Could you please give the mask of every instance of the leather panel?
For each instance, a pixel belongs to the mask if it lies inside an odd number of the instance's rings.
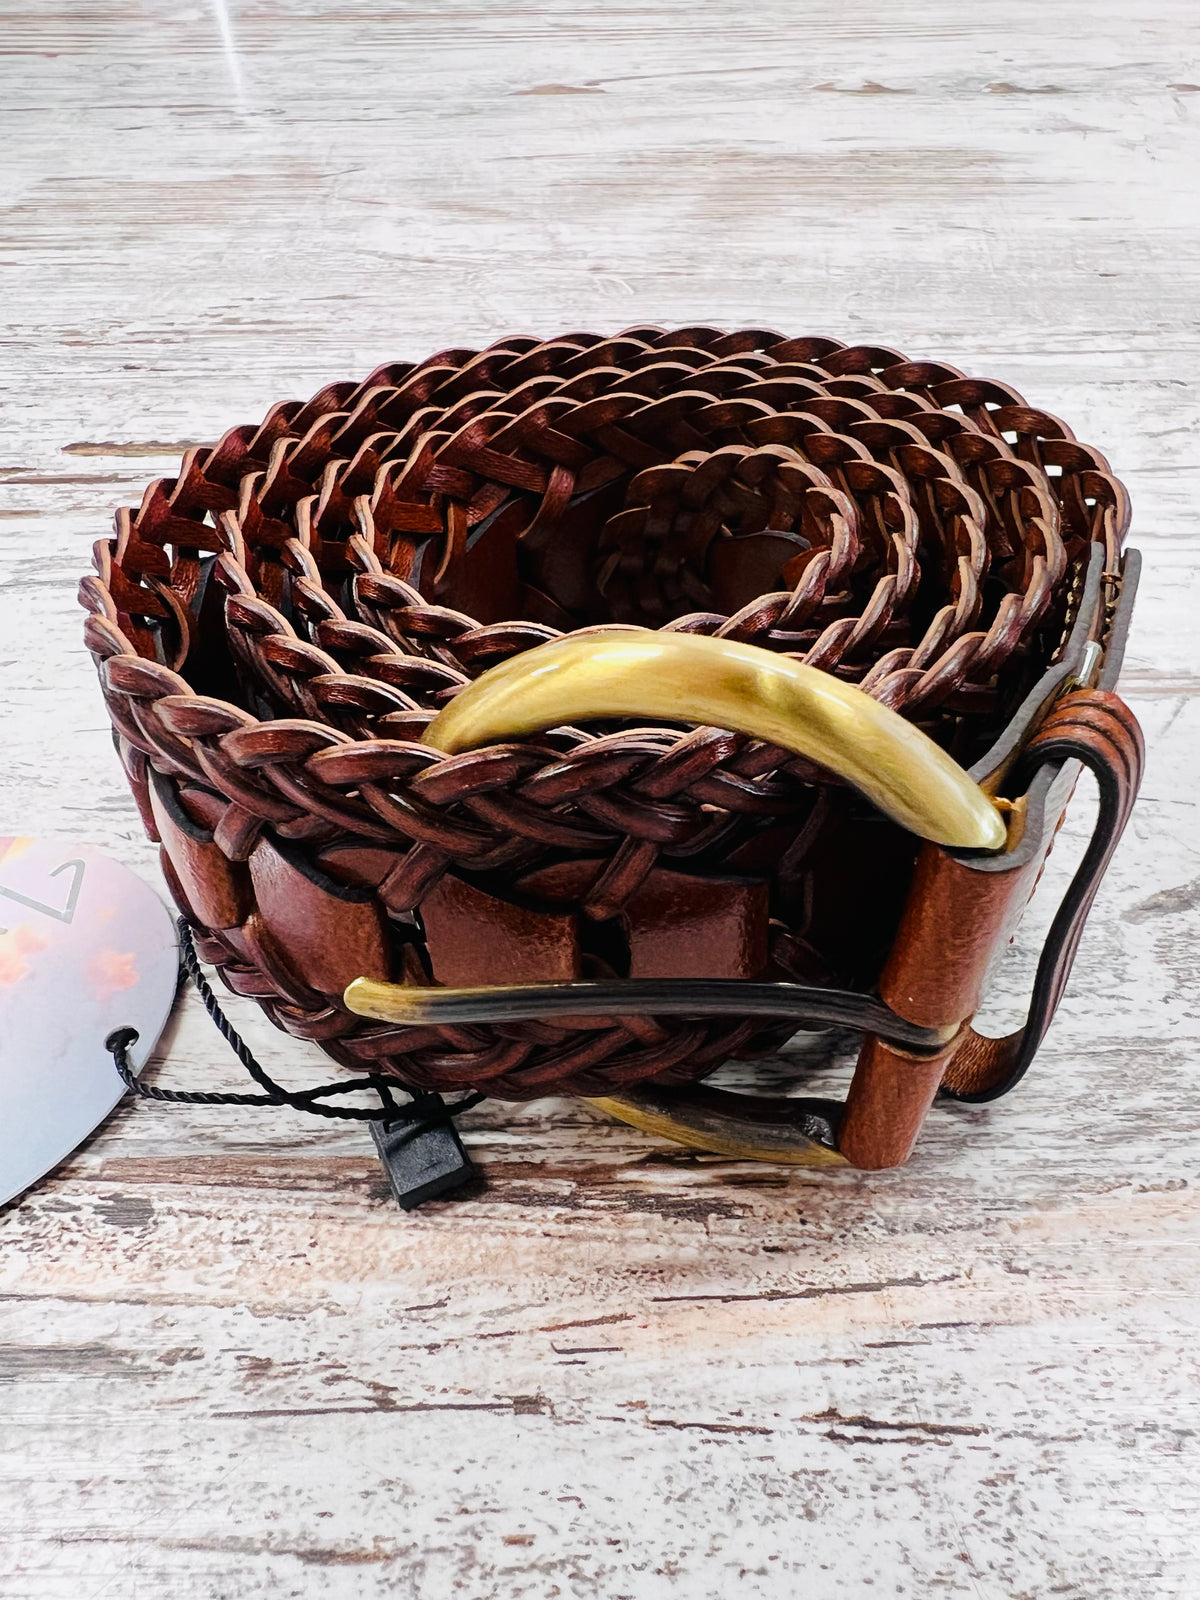
[[[337,884],[311,865],[303,872],[268,839],[261,839],[250,858],[249,867],[261,920],[292,970],[315,992],[339,998],[347,985],[357,976],[369,976],[385,982],[391,975],[388,938],[384,920],[373,895]]]
[[[162,846],[192,916],[204,927],[215,929],[235,928],[245,920],[253,906],[251,887],[244,868],[228,860],[208,831],[192,821],[180,805],[169,780],[153,771],[148,796]]]
[[[448,873],[422,901],[420,909],[434,981],[450,987],[532,983],[579,978],[581,971],[579,945],[574,914],[536,911],[493,897]]]
[[[767,963],[769,889],[765,881],[703,877],[655,869],[627,901],[624,912],[629,945],[631,978],[757,978]]]

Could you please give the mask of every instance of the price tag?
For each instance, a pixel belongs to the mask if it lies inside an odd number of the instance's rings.
[[[155,892],[136,875],[89,846],[55,840],[0,836],[0,1204],[12,1199],[61,1162],[106,1118],[125,1092],[104,1042],[114,1028],[128,1024],[140,1035],[130,1057],[135,1070],[143,1065],[170,1015],[179,977],[175,922]]]

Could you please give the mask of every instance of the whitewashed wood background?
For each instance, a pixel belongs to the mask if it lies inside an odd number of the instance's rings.
[[[567,1102],[484,1106],[465,1121],[487,1188],[405,1219],[388,1200],[366,1136],[293,1116],[127,1107],[56,1175],[0,1215],[0,1593],[15,1600],[487,1597],[926,1596],[1086,1600],[1200,1595],[1198,1104],[1197,573],[1200,32],[1193,0],[809,2],[326,4],[319,0],[0,0],[0,687],[0,831],[44,831],[101,842],[153,879],[157,869],[114,761],[72,594],[93,537],[191,442],[382,360],[521,331],[711,320],[884,341],[1014,383],[1105,451],[1132,491],[1147,575],[1124,683],[1151,742],[1145,795],[1094,916],[1062,1015],[1026,1085],[991,1110],[937,1109],[910,1168],[880,1175],[786,1173],[667,1150]],[[233,1065],[193,1003],[169,1040],[170,1074],[214,1087]],[[233,1006],[267,1060],[315,1082],[321,1059]],[[1009,957],[990,1012],[1014,1017],[1037,926]]]

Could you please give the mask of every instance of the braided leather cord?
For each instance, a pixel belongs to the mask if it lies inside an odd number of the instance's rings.
[[[1087,547],[1098,541],[1115,569],[1130,509],[1104,458],[1008,387],[885,349],[758,330],[634,328],[614,337],[577,332],[547,342],[524,337],[379,368],[362,383],[336,383],[185,453],[177,477],[150,484],[137,513],[123,507],[81,587],[87,634],[126,769],[153,835],[150,787],[162,779],[236,874],[265,837],[302,854],[318,872],[373,896],[389,920],[396,966],[421,983],[420,906],[448,873],[512,885],[548,861],[595,857],[601,864],[579,896],[583,915],[598,923],[617,914],[656,865],[740,871],[770,826],[793,889],[771,926],[771,971],[803,980],[830,976],[803,885],[829,816],[854,809],[827,776],[795,756],[718,729],[576,727],[450,757],[421,744],[421,730],[463,683],[497,662],[569,631],[613,622],[712,633],[780,650],[858,684],[967,760],[987,745],[1060,643]],[[176,878],[176,897],[199,931],[199,948],[234,990],[256,996],[275,1021],[352,1067],[394,1074],[419,1091],[478,1086],[513,1098],[564,1090],[599,1095],[634,1081],[686,1082],[735,1054],[777,1043],[782,1031],[736,1020],[581,1019],[580,1025],[398,1030],[363,1021],[306,978],[251,906],[235,925],[206,923]],[[863,948],[883,952],[890,928],[861,911]]]

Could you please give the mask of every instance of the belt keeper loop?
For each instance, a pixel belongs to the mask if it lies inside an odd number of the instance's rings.
[[[905,1164],[946,1070],[978,1005],[993,953],[1008,934],[1022,906],[1030,868],[987,872],[940,846],[926,843],[919,852],[904,911],[878,986],[881,998],[903,1019],[926,1026],[957,1030],[943,1051],[923,1058],[897,1049],[871,1034],[864,1039],[839,1128],[838,1150],[854,1165],[871,1171]]]
[[[900,1049],[872,1034],[865,1037],[838,1130],[837,1149],[853,1166],[869,1171],[903,1166],[908,1159],[949,1064],[960,1044],[966,1028],[960,1028],[938,1054],[918,1056]]]

